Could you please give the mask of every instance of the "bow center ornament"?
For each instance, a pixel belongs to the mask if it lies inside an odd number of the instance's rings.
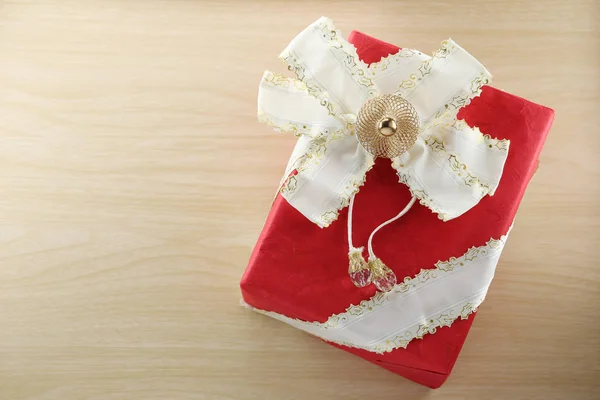
[[[357,137],[362,146],[375,157],[394,158],[409,150],[416,142],[419,130],[419,116],[414,107],[400,96],[388,94],[383,94],[368,100],[361,108],[357,117]]]
[[[276,130],[295,134],[299,139],[282,180],[280,192],[291,206],[320,227],[326,228],[336,221],[342,208],[349,207],[347,220],[349,271],[351,281],[360,288],[373,282],[380,291],[389,291],[397,284],[393,270],[376,257],[373,248],[373,236],[387,225],[399,219],[418,201],[445,221],[458,217],[477,205],[484,196],[493,195],[499,183],[508,152],[509,141],[495,139],[457,119],[458,111],[481,93],[482,87],[490,82],[491,75],[476,59],[449,38],[431,57],[417,51],[404,49],[369,66],[361,61],[352,45],[346,41],[328,18],[322,17],[299,34],[280,55],[297,78],[286,77],[266,71],[259,86],[258,107],[259,120],[273,126]],[[363,258],[363,247],[355,247],[352,241],[352,224],[354,200],[377,157],[390,159],[400,183],[408,186],[413,198],[398,215],[383,223],[372,232],[367,243],[368,261]]]

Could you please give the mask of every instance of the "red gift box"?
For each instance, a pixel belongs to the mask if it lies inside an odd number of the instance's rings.
[[[471,247],[485,244],[490,238],[498,238],[509,231],[526,187],[536,169],[540,152],[553,120],[553,110],[485,85],[481,94],[459,113],[459,118],[493,137],[510,139],[511,143],[502,178],[494,196],[487,196],[475,207],[459,218],[443,222],[427,208],[417,205],[397,223],[388,226],[375,240],[379,257],[386,260],[400,281],[434,266],[436,262],[465,253]],[[275,200],[241,282],[244,301],[250,306],[301,320],[325,322],[331,315],[344,312],[350,304],[356,304],[375,295],[375,287],[356,288],[348,278],[346,230],[347,208],[340,211],[339,218],[326,229],[320,228],[294,208],[279,194]],[[341,345],[334,345],[414,381],[433,388],[441,386],[451,372],[475,316],[473,312],[467,319],[457,319],[449,326],[410,342],[407,347],[380,354]],[[412,198],[408,188],[398,183],[398,176],[387,160],[377,159],[375,167],[368,172],[366,182],[356,197],[353,216],[354,236],[357,243],[366,243],[368,236],[379,223],[395,215]],[[351,32],[349,39],[364,62],[373,63],[388,55],[398,52],[399,48],[358,32]]]

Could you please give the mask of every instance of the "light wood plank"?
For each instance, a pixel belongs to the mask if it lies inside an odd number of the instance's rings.
[[[598,1],[542,1],[496,0],[436,2],[408,1],[323,1],[61,0],[31,1],[3,0],[0,11],[0,398],[9,400],[134,399],[261,399],[597,399],[600,391],[600,270],[597,265],[600,236],[599,90],[600,46]],[[493,72],[495,86],[556,109],[557,115],[537,173],[525,197],[495,280],[449,381],[441,390],[431,391],[324,344],[300,332],[239,307],[238,283],[266,215],[294,140],[255,122],[257,84],[264,69],[284,70],[275,58],[296,33],[321,15],[331,16],[346,34],[355,28],[397,44],[430,52],[448,35],[474,54]]]

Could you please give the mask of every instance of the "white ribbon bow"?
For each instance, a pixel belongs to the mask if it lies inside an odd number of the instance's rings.
[[[366,101],[381,94],[396,94],[409,101],[418,112],[421,124],[417,141],[413,147],[391,161],[401,183],[406,184],[421,204],[429,208],[445,221],[459,216],[473,207],[486,195],[492,195],[497,188],[508,152],[509,141],[494,139],[456,119],[458,111],[480,93],[482,86],[489,83],[491,75],[477,60],[451,40],[444,41],[440,49],[431,57],[417,51],[404,49],[369,66],[360,60],[354,47],[346,41],[328,18],[321,17],[297,36],[280,56],[296,74],[298,80],[266,71],[259,86],[258,105],[259,120],[273,126],[277,130],[296,134],[299,138],[285,173],[280,191],[288,202],[310,220],[321,227],[326,227],[337,218],[339,210],[348,205],[350,199],[364,182],[366,173],[374,164],[374,158],[359,143],[354,133],[357,113]]]

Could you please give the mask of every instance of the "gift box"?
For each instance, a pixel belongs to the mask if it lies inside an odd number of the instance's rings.
[[[317,122],[286,118],[287,109],[259,110],[259,118],[280,130],[294,133],[300,138],[241,282],[244,303],[256,311],[278,319],[393,372],[434,389],[443,384],[453,367],[479,307],[484,298],[526,187],[536,169],[540,152],[553,120],[554,111],[487,85],[487,72],[451,41],[431,58],[415,50],[402,49],[358,32],[352,32],[347,43],[328,19],[322,18],[297,37],[281,56],[300,79],[292,80],[266,73],[262,81],[287,94],[299,94],[299,101],[314,99],[328,110]],[[327,182],[327,169],[337,162],[323,150],[323,132],[334,137],[347,126],[351,137],[360,137],[362,107],[357,119],[335,111],[338,98],[356,99],[349,81],[328,93],[320,87],[328,73],[339,76],[337,61],[349,79],[367,79],[365,96],[376,99],[379,94],[368,94],[372,84],[380,89],[397,73],[405,78],[400,84],[404,97],[413,99],[421,125],[431,99],[423,104],[411,90],[427,91],[427,78],[443,77],[445,82],[460,81],[442,74],[474,68],[467,97],[461,92],[442,98],[443,110],[430,119],[447,121],[448,109],[453,119],[450,124],[430,123],[426,129],[421,126],[419,132],[442,130],[405,147],[405,154],[373,158],[362,177],[354,172],[372,159],[364,150],[373,143],[364,141],[340,158],[352,173],[344,174],[341,186],[335,183],[335,202],[323,194],[333,190]],[[268,87],[258,98],[266,104],[281,103]],[[423,187],[433,188],[443,176],[449,183],[439,183],[445,191],[429,196]],[[383,260],[394,275],[389,276],[372,261]],[[330,47],[302,65],[297,60],[314,56],[322,45]],[[390,131],[390,123],[379,119],[380,132]],[[402,216],[389,224],[380,226],[394,216]],[[363,153],[360,164],[351,158]],[[370,69],[356,69],[364,61]],[[367,271],[370,276],[348,274]],[[326,65],[324,72],[313,65]],[[360,261],[364,256],[370,270]],[[312,212],[313,207],[326,213]]]

